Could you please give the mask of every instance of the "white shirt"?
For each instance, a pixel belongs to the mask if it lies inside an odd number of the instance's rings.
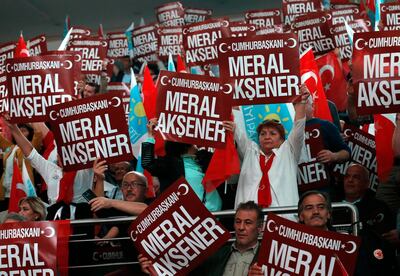
[[[60,181],[63,176],[63,170],[57,165],[52,162],[47,160],[40,155],[34,148],[28,157],[26,157],[31,163],[32,167],[37,170],[44,180],[48,186],[47,193],[50,205],[56,203],[59,193],[59,187]],[[92,169],[85,169],[83,170],[78,170],[74,180],[73,195],[72,202],[77,203],[83,203],[88,202],[81,195],[88,189],[92,189],[93,183],[93,176],[94,174]]]
[[[298,194],[297,177],[298,163],[300,156],[301,150],[304,144],[304,138],[305,118],[293,122],[293,127],[287,140],[277,149],[273,149],[275,156],[271,167],[268,173],[271,187],[271,192],[272,202],[270,207],[289,206],[296,206],[299,198]],[[236,127],[235,134],[235,141],[237,142],[239,155],[243,158],[241,171],[238,183],[238,187],[235,200],[235,208],[242,202],[252,200],[257,203],[258,201],[258,190],[262,175],[262,171],[259,163],[260,153],[263,154],[258,144],[250,140],[242,129]]]

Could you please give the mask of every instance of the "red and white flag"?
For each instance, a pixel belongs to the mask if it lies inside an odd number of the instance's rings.
[[[305,50],[300,57],[300,67],[301,83],[305,83],[313,97],[314,103],[314,117],[330,121],[332,122],[332,118],[326,97],[319,74],[319,70],[313,54],[312,48],[308,48],[310,49]]]
[[[396,114],[392,113],[393,114],[374,114],[375,137],[376,149],[376,153],[377,169],[378,177],[381,183],[385,181],[389,176],[392,169],[394,157],[394,152],[392,146],[392,138],[394,133],[395,127],[395,122]]]
[[[22,32],[21,32],[17,45],[16,49],[15,47],[14,58],[25,57],[29,57],[29,52],[27,48],[26,44],[23,37]]]
[[[332,51],[316,59],[316,62],[319,69],[319,73],[326,96],[328,100],[334,102],[339,111],[344,111],[347,107],[347,92],[346,94],[347,87],[347,83],[343,74],[342,68],[336,53]]]
[[[157,91],[156,85],[155,85],[151,74],[147,64],[144,69],[143,76],[142,92],[143,98],[143,104],[145,111],[146,115],[149,120],[156,117]],[[164,141],[159,132],[156,132],[155,138],[156,142],[155,147],[155,154],[159,156],[165,155],[164,145]]]
[[[204,187],[207,193],[208,193],[214,190],[221,184],[231,176],[240,173],[240,163],[239,158],[234,142],[232,133],[227,133],[226,142],[225,148],[221,149],[215,149],[209,165],[202,181]]]
[[[14,159],[13,164],[13,173],[11,185],[10,198],[9,203],[8,212],[19,212],[19,208],[18,204],[20,199],[27,196],[25,190],[25,188],[20,170],[19,171],[18,165],[16,159]]]

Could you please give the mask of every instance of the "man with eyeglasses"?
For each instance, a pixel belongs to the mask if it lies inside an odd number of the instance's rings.
[[[91,200],[89,203],[93,212],[96,212],[102,209],[108,209],[113,208],[117,210],[121,211],[130,215],[137,215],[141,213],[148,205],[143,202],[145,202],[147,189],[147,181],[146,177],[142,174],[138,172],[134,171],[130,171],[124,175],[121,186],[123,196],[123,200],[114,199],[110,199],[103,197],[97,197]]]

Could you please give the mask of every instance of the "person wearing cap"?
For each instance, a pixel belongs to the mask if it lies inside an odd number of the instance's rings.
[[[242,158],[242,165],[235,201],[235,207],[241,202],[253,200],[262,207],[293,206],[297,204],[298,200],[297,175],[298,162],[300,157],[301,150],[304,144],[305,112],[305,104],[310,94],[308,89],[304,84],[300,88],[300,101],[294,104],[295,112],[295,118],[293,127],[286,141],[285,140],[285,131],[283,126],[279,121],[273,120],[264,120],[257,128],[259,140],[258,144],[250,140],[244,132],[240,129],[235,127],[233,122],[225,121],[224,126],[226,130],[234,131],[239,154]]]

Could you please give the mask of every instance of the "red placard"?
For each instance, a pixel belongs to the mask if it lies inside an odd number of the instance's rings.
[[[107,55],[108,45],[106,40],[95,37],[96,38],[82,38],[71,40],[69,41],[67,49],[68,50],[77,52],[81,57],[81,69],[82,73],[86,75],[87,81],[99,84],[100,82],[101,73],[103,62]]]
[[[131,147],[122,99],[122,92],[113,92],[94,96],[59,105],[54,106],[50,109],[48,118],[56,140],[58,153],[62,161],[64,171],[72,171],[92,167],[93,161],[97,158],[113,163],[121,161],[127,161],[132,159]]]
[[[184,19],[186,24],[198,23],[206,20],[210,19],[212,15],[212,10],[208,9],[189,8],[185,8],[185,12]]]
[[[172,27],[181,26],[185,25],[184,16],[185,12],[183,6],[180,2],[172,2],[156,7],[155,11],[158,21],[161,25],[166,26]]]
[[[157,39],[157,24],[148,24],[150,25],[141,26],[134,29],[132,33],[133,47],[133,53],[134,57],[138,59],[141,62],[157,62],[157,52],[158,48]]]
[[[308,49],[311,46],[315,55],[321,55],[334,49],[335,46],[330,30],[331,21],[332,15],[326,12],[316,12],[311,14],[303,15],[296,17],[295,21],[292,25],[291,28],[293,32],[298,34],[298,37],[300,45],[299,48],[301,53]]]
[[[219,78],[166,71],[161,71],[159,78],[157,105],[158,126],[164,138],[171,141],[176,141],[209,147],[222,148],[225,146],[226,137],[222,122],[230,118],[232,96],[231,92],[232,88],[230,85],[224,85]]]
[[[368,169],[369,173],[370,183],[370,189],[376,191],[379,181],[377,175],[376,147],[374,136],[359,129],[353,126],[345,124],[343,133],[347,142],[347,144],[351,150],[351,158],[348,162],[340,164],[336,164],[334,168],[333,167],[333,172],[340,175],[344,175],[347,170],[348,166],[353,162],[360,164],[364,166]]]
[[[128,123],[129,112],[130,94],[130,90],[126,84],[122,82],[110,82],[109,84],[108,82],[107,89],[108,93],[117,92],[121,92],[123,96],[122,95],[123,106],[124,104],[125,115]]]
[[[33,57],[15,58],[7,61],[6,67],[7,73],[7,79],[9,107],[9,114],[13,123],[34,122],[41,122],[46,120],[48,112],[48,107],[70,101],[75,94],[74,71],[74,56],[43,55],[41,56]]]
[[[157,275],[185,275],[212,254],[230,238],[230,234],[219,222],[205,207],[184,178],[180,178],[138,216],[131,225],[129,231],[131,238],[139,252],[147,257],[153,262],[153,266]]]
[[[293,23],[295,18],[300,15],[307,14],[319,11],[323,10],[322,9],[322,4],[320,0],[282,0],[282,4],[283,20],[284,25],[290,25]]]
[[[299,94],[299,65],[298,42],[296,36],[290,32],[285,34],[272,34],[264,36],[258,36],[242,38],[234,38],[222,39],[218,41],[220,76],[223,82],[232,84],[234,88],[233,99],[234,105],[258,104],[290,102]]]
[[[183,28],[183,46],[185,50],[185,57],[187,66],[191,66],[216,64],[218,60],[218,50],[216,44],[216,40],[220,38],[225,38],[229,37],[229,21],[226,19],[211,19],[206,21],[189,25]]]
[[[302,192],[308,190],[321,188],[326,186],[329,184],[328,179],[328,174],[326,170],[324,165],[316,160],[317,155],[320,151],[324,149],[322,135],[319,124],[314,124],[310,125],[307,125],[305,129],[305,146],[307,154],[307,158],[304,160],[305,162],[299,164],[298,169],[298,173],[297,178],[299,190]]]
[[[361,115],[387,113],[395,113],[400,112],[400,52],[397,50],[400,45],[400,31],[379,31],[381,32],[354,33],[354,44],[352,64],[354,92],[355,92],[357,114]]]
[[[46,36],[44,35],[40,35],[27,41],[27,47],[29,51],[29,55],[32,56],[37,56],[47,52],[47,45]]]
[[[6,60],[8,59],[12,59],[14,56],[14,51],[16,47],[16,43],[14,42],[10,42],[8,43],[7,43],[0,45],[0,75],[5,74],[6,72],[5,68]]]
[[[255,10],[247,11],[245,14],[245,18],[247,23],[255,25],[258,29],[266,27],[271,27],[278,24],[282,24],[281,15],[281,11],[278,9],[265,9],[263,10]]]
[[[256,35],[265,35],[273,33],[282,33],[284,32],[282,23],[281,25],[280,23],[279,25],[277,25],[269,27],[261,28],[258,31],[257,29]]]
[[[65,272],[65,267],[60,267],[62,262],[58,260],[59,264],[57,270],[57,256],[61,257],[58,253],[61,248],[64,252],[68,252],[69,222],[63,221],[44,221],[42,222],[30,222],[4,223],[0,224],[0,238],[1,242],[0,249],[0,263],[1,275],[67,275]],[[64,265],[68,265],[68,253],[63,255]],[[60,270],[64,272],[59,274]]]
[[[112,58],[118,58],[122,57],[127,56],[129,55],[128,48],[128,42],[126,34],[123,32],[114,32],[112,33],[107,33],[106,39],[107,39],[108,46],[107,57]]]
[[[341,234],[336,232],[319,230],[282,218],[269,212],[258,258],[258,264],[262,264],[265,275],[312,275],[316,274],[337,276],[352,275],[355,269],[356,261],[360,242],[359,238],[351,235]],[[343,266],[348,274],[344,274],[342,267]]]
[[[384,30],[400,30],[400,3],[388,3],[384,4],[381,4],[380,8],[381,14],[381,21]]]
[[[340,49],[339,50],[341,60],[347,61],[352,57],[352,53],[353,49],[352,45],[350,42],[349,36],[344,23],[339,23],[330,29],[333,36],[336,48]],[[369,20],[361,19],[356,20],[348,23],[348,24],[352,29],[355,33],[362,32],[367,32],[371,31],[371,23]]]
[[[336,9],[330,10],[330,12],[332,16],[332,25],[335,26],[336,24],[341,23],[353,21],[357,19],[361,19],[363,17],[360,15],[360,11],[358,7],[354,7],[354,8],[351,7],[349,8]]]
[[[74,58],[73,75],[74,83],[75,97],[79,97],[80,95],[79,96],[80,90],[79,92],[78,85],[79,81],[82,81],[81,62],[82,59],[78,52],[72,51],[60,51],[56,50],[54,51],[50,51],[46,52],[46,55],[52,55],[64,57],[66,56],[70,56]]]
[[[91,30],[89,28],[81,26],[72,26],[73,30],[72,30],[70,35],[70,39],[77,39],[90,37],[91,33]]]
[[[254,25],[241,22],[230,22],[230,27],[229,25],[230,33],[231,37],[241,37],[252,36],[256,34],[256,26]]]
[[[14,56],[14,51],[16,47],[16,45],[14,42],[11,42],[0,45],[0,114],[6,111],[8,111],[8,94],[6,76],[6,69],[5,67],[6,63],[6,59],[12,59]]]
[[[182,55],[182,27],[161,27],[157,29],[158,49],[158,55],[160,59],[165,61],[168,60],[169,54],[173,56]]]

